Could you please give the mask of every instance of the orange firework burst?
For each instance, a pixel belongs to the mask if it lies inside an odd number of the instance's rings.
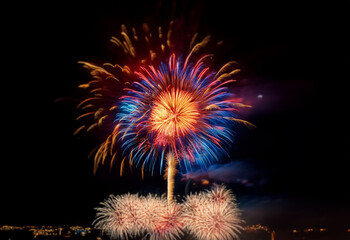
[[[199,118],[200,112],[199,108],[193,98],[192,93],[187,92],[176,89],[171,89],[170,91],[166,91],[160,94],[154,102],[154,106],[152,109],[149,120],[150,121],[151,131],[154,131],[157,136],[157,143],[161,142],[165,144],[173,143],[176,137],[184,137],[189,133],[195,131],[195,127],[198,122]]]

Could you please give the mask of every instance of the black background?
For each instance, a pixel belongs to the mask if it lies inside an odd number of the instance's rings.
[[[232,187],[247,215],[247,224],[262,223],[276,228],[287,226],[349,226],[350,220],[348,165],[349,158],[348,91],[349,73],[349,2],[253,1],[220,1],[156,1],[96,2],[76,1],[72,3],[57,2],[16,4],[3,8],[11,13],[3,22],[5,31],[3,47],[6,53],[2,70],[3,112],[1,175],[0,224],[91,224],[94,217],[94,207],[110,194],[142,191],[161,192],[167,189],[161,176],[149,177],[142,181],[138,173],[130,173],[120,179],[117,166],[110,171],[102,168],[95,177],[92,173],[93,160],[86,158],[91,149],[96,146],[98,136],[76,136],[72,134],[79,125],[75,120],[77,116],[75,108],[82,93],[75,89],[78,85],[89,80],[89,76],[76,61],[113,62],[113,47],[109,42],[110,37],[119,33],[121,24],[140,27],[143,22],[148,22],[151,27],[166,26],[173,19],[184,19],[204,36],[210,34],[217,39],[223,39],[225,51],[220,53],[224,61],[238,60],[243,71],[239,88],[255,106],[244,116],[258,127],[253,132],[244,132],[231,154],[233,159],[247,159],[268,183],[252,188]],[[63,97],[70,97],[65,101],[54,101]],[[262,99],[255,98],[259,94],[264,94]]]

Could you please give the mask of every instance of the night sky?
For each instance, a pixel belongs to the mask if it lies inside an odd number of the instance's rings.
[[[122,178],[118,177],[119,166],[109,169],[103,167],[93,176],[93,159],[88,159],[88,154],[98,143],[102,136],[85,134],[72,136],[78,126],[76,106],[83,97],[77,86],[89,80],[90,76],[76,61],[111,62],[117,58],[115,47],[109,41],[111,36],[118,35],[121,24],[140,27],[143,22],[149,22],[151,27],[166,26],[173,19],[183,19],[194,26],[204,36],[208,34],[224,42],[223,49],[217,54],[222,61],[237,60],[242,70],[237,86],[231,91],[237,91],[255,107],[241,114],[258,127],[254,130],[239,129],[239,135],[231,153],[232,162],[217,164],[208,169],[208,174],[193,173],[197,180],[195,190],[202,179],[207,178],[212,182],[224,182],[235,192],[247,224],[264,224],[276,229],[317,226],[350,228],[349,159],[349,66],[349,42],[350,6],[349,2],[328,3],[296,1],[234,1],[228,6],[225,1],[179,1],[175,4],[164,1],[146,1],[142,4],[134,1],[108,3],[100,0],[93,4],[78,0],[74,4],[61,2],[40,4],[13,5],[9,9],[13,14],[4,22],[9,42],[3,45],[6,50],[5,66],[2,70],[3,109],[2,154],[0,173],[1,180],[0,201],[0,224],[71,224],[90,225],[94,218],[94,208],[110,194],[133,192],[165,193],[166,183],[161,176],[147,176],[143,182],[138,170],[130,171]],[[176,194],[184,194],[184,181],[179,177],[176,187]],[[65,98],[64,102],[55,100]]]

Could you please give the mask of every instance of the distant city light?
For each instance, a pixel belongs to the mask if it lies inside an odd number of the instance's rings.
[[[51,226],[53,225],[39,226],[28,225],[22,226],[16,226],[4,225],[0,227],[0,239],[1,237],[1,231],[26,231],[31,233],[34,239],[45,237],[49,237],[51,239],[56,239],[54,237],[65,238],[69,238],[82,237],[90,239],[102,240],[104,235],[101,229],[88,227],[76,226],[63,225]],[[259,224],[247,226],[244,229],[246,233],[255,234],[264,232],[271,235],[271,239],[274,239],[274,231],[271,230],[266,226]],[[300,236],[298,235],[304,236],[311,235],[322,232],[327,232],[327,228],[306,228],[304,229],[295,229],[291,230],[295,237]],[[342,230],[343,234],[345,230],[345,232],[350,233],[350,228],[346,229],[346,228]]]
[[[85,228],[81,226],[59,226],[55,227],[50,225],[44,226],[14,226],[4,225],[0,227],[0,231],[13,231],[17,230],[26,231],[32,232],[34,238],[36,238],[40,236],[57,236],[70,237],[71,235],[82,236],[82,237],[88,235],[86,234],[91,234],[91,227],[87,227]]]
[[[263,98],[263,94],[259,94],[256,96],[260,99],[262,99]]]
[[[328,230],[325,228],[316,229],[312,228],[308,228],[303,230],[301,231],[303,232],[317,232],[317,231],[321,232],[325,232]],[[297,233],[302,232],[300,231],[302,230],[293,229],[292,231],[293,233]],[[347,231],[349,231],[350,229]]]
[[[269,228],[266,226],[260,225],[262,224],[258,224],[256,225],[246,226],[245,229],[247,231],[255,231],[262,230],[268,232],[270,232]]]

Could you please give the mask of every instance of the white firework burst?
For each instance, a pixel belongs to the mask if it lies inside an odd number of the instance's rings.
[[[240,225],[244,222],[240,219],[241,214],[237,206],[235,196],[225,186],[221,185],[222,186],[215,185],[213,189],[204,193],[200,193],[189,195],[183,205],[184,205],[183,212],[186,226],[189,232],[195,236],[198,240],[225,240],[238,239],[240,231],[244,228]]]
[[[165,197],[160,206],[157,207],[161,209],[155,223],[155,227],[150,233],[150,240],[174,240],[179,239],[183,235],[184,221],[183,216],[182,207],[179,203],[172,202],[169,204]]]
[[[144,231],[142,215],[142,199],[136,194],[132,195],[127,193],[126,195],[116,196],[110,195],[109,199],[108,199],[101,203],[104,207],[96,208],[97,212],[96,218],[93,224],[97,228],[101,229],[101,230],[109,235],[113,238],[128,239],[129,237],[133,237],[139,235]]]

